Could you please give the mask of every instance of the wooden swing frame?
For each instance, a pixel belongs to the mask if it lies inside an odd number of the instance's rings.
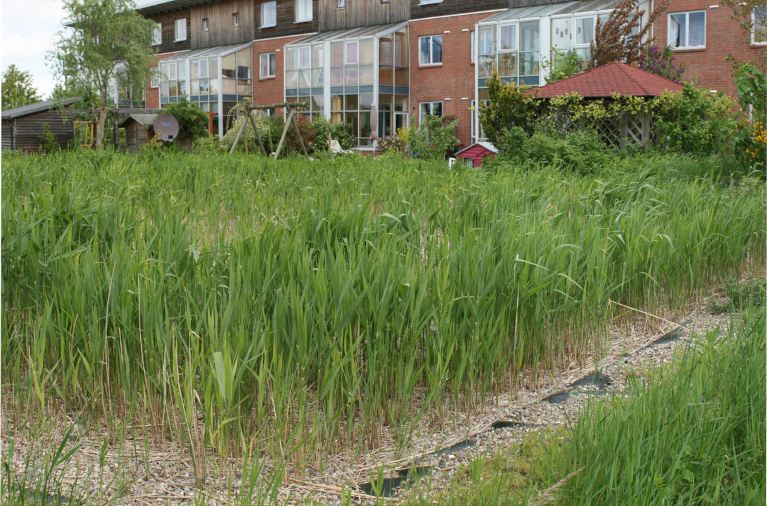
[[[248,119],[253,127],[257,141],[264,156],[269,156],[266,151],[260,136],[259,131],[252,113],[256,110],[263,110],[281,108],[287,108],[289,112],[276,152],[274,154],[274,159],[278,158],[282,148],[289,128],[292,123],[298,136],[302,151],[304,156],[309,158],[308,154],[297,123],[295,117],[296,110],[308,106],[304,103],[283,103],[264,106],[247,105],[247,112]],[[246,127],[249,121],[244,121],[241,126],[229,153],[233,153],[244,131],[245,131],[246,151],[247,153],[247,136]]]

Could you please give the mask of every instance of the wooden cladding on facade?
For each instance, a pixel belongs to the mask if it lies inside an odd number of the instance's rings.
[[[235,44],[247,43],[254,39],[259,16],[256,12],[253,0],[229,0],[223,2],[200,6],[192,9],[191,20],[191,31],[192,49],[196,49]],[[234,27],[234,16],[236,12],[238,25]],[[207,32],[205,29],[204,22],[207,18]]]
[[[442,2],[434,3],[422,2],[422,0],[410,0],[410,19],[419,19],[438,16],[445,16],[496,10],[509,9],[513,0],[443,0]],[[555,3],[551,1],[547,3]]]
[[[162,43],[159,47],[155,46],[159,53],[166,53],[170,52],[188,50],[192,48],[191,42],[192,36],[190,18],[190,9],[185,9],[164,14],[152,16],[151,19],[157,23],[162,23]],[[187,25],[187,35],[186,40],[175,42],[175,27],[177,19],[186,19]]]
[[[344,0],[344,8],[338,8],[339,0],[319,0],[319,25],[320,31],[326,31],[387,24],[404,21],[408,19],[410,7],[410,0],[391,0],[387,1],[377,0]]]
[[[320,15],[318,11],[319,4],[319,0],[312,0],[312,21],[306,22],[296,23],[296,0],[277,0],[276,5],[276,25],[271,27],[262,27],[261,13],[262,9],[261,5],[269,2],[265,0],[255,0],[255,32],[254,39],[261,39],[275,37],[305,34],[319,31],[319,21]]]

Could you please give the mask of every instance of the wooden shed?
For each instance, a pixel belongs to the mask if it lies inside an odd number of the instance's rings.
[[[455,156],[458,159],[464,159],[468,165],[470,162],[473,167],[479,167],[481,164],[484,157],[489,156],[493,158],[500,152],[491,142],[478,142],[458,152]]]
[[[155,135],[153,127],[155,119],[158,117],[158,114],[130,114],[118,124],[120,128],[124,128],[125,132],[127,149],[129,153],[133,154],[139,151],[142,145],[150,141]]]
[[[75,137],[73,119],[74,111],[69,107],[82,99],[78,97],[65,100],[61,102],[50,100],[2,111],[2,150],[22,150],[26,153],[39,151],[42,143],[41,138],[44,134],[46,123],[55,136],[61,148],[65,149],[74,142]],[[64,113],[60,110],[61,106],[65,109]]]

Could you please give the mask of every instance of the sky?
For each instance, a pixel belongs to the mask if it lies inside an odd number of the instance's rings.
[[[33,84],[44,99],[48,98],[55,84],[53,73],[46,63],[46,53],[53,49],[58,32],[62,30],[64,14],[61,0],[1,0],[0,17],[0,61],[3,72],[13,63],[22,71],[29,71],[33,78]],[[152,0],[137,0],[136,5],[145,5]]]

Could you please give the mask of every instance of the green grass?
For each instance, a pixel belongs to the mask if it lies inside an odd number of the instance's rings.
[[[409,503],[482,504],[556,503],[565,504],[764,504],[767,441],[765,420],[767,379],[764,365],[765,337],[765,308],[751,305],[742,320],[736,320],[728,334],[712,331],[701,338],[699,344],[682,350],[671,365],[651,373],[648,379],[634,381],[631,397],[591,403],[581,414],[572,430],[563,429],[531,436],[517,448],[479,459],[461,469],[447,490],[436,493],[428,487],[415,491]]]
[[[681,308],[699,289],[738,273],[749,257],[758,264],[765,255],[764,185],[723,177],[720,159],[652,158],[621,160],[612,173],[597,179],[562,173],[555,168],[447,171],[444,164],[344,157],[310,163],[297,158],[275,161],[255,157],[153,153],[127,156],[104,152],[76,152],[53,156],[3,157],[2,206],[2,381],[12,386],[19,417],[46,410],[52,403],[81,414],[88,425],[104,419],[140,420],[161,436],[183,442],[204,473],[203,449],[213,447],[221,454],[241,453],[253,438],[266,438],[268,453],[302,467],[311,459],[346,448],[360,453],[378,444],[383,428],[393,428],[401,444],[420,417],[443,422],[451,402],[469,408],[498,392],[511,390],[524,369],[538,374],[569,358],[582,356],[614,315],[608,300],[651,310],[660,305]]]

